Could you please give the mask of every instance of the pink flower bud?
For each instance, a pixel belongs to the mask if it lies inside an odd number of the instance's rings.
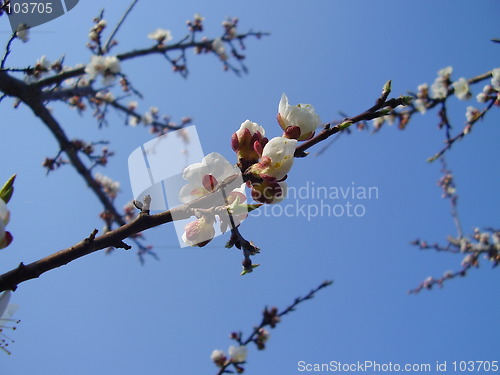
[[[191,246],[195,246],[202,247],[206,245],[214,238],[215,234],[215,230],[213,224],[213,220],[210,220],[205,217],[202,217],[198,219],[187,224],[185,228],[185,231],[182,237],[185,243]]]

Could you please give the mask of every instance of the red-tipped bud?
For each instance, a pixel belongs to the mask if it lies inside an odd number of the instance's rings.
[[[231,146],[233,150],[233,151],[238,152],[240,147],[238,137],[236,133],[233,133],[232,137],[231,138]]]
[[[260,157],[262,156],[263,148],[263,147],[259,141],[255,141],[253,145],[253,148],[254,150],[258,155]]]

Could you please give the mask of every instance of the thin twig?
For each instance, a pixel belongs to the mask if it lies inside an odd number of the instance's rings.
[[[304,297],[297,297],[292,304],[279,313],[275,307],[268,311],[267,306],[263,313],[263,318],[259,326],[255,327],[246,340],[241,340],[241,337],[237,337],[236,339],[240,345],[247,345],[253,341],[255,341],[258,335],[260,330],[267,326],[274,328],[277,323],[279,322],[281,317],[289,313],[294,311],[297,306],[305,301],[312,299],[318,291],[333,284],[332,280],[326,280],[317,287],[313,289]],[[232,371],[227,368],[235,363],[229,360],[220,367],[217,375],[221,375],[225,373],[232,373]]]
[[[11,52],[11,50],[10,48],[13,41],[16,37],[16,33],[14,32],[7,43],[5,50],[5,53],[0,64],[0,69],[4,69],[8,57]]]
[[[104,52],[110,51],[109,50],[110,44],[120,28],[133,8],[139,0],[133,0],[114,29],[110,35],[108,39],[104,45]]]
[[[97,237],[97,230],[93,231],[90,237],[73,246],[57,252],[27,265],[22,263],[14,269],[1,275],[0,276],[0,291],[11,290],[15,290],[19,284],[25,281],[36,278],[48,271],[59,267],[65,265],[74,260],[97,251],[111,247],[120,248],[130,248],[122,241],[143,231],[169,222],[186,219],[194,215],[195,209],[211,207],[214,194],[219,194],[221,189],[227,189],[236,188],[237,181],[236,176],[231,176],[218,185],[214,191],[208,194],[176,208],[154,215],[150,215],[146,212],[142,212],[131,222]]]

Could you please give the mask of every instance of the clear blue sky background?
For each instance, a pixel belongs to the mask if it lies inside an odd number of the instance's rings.
[[[246,334],[259,322],[264,305],[283,307],[327,278],[336,283],[300,307],[274,330],[265,352],[249,347],[247,374],[298,374],[297,362],[366,361],[409,363],[462,360],[499,360],[499,274],[486,263],[463,279],[450,281],[443,289],[409,296],[406,292],[430,275],[439,276],[448,269],[459,269],[461,257],[417,250],[408,243],[418,237],[443,243],[448,235],[456,235],[448,206],[436,184],[441,166],[424,162],[441,147],[444,135],[437,130],[437,114],[416,117],[405,132],[390,127],[375,135],[357,132],[341,139],[322,156],[297,160],[288,183],[298,188],[309,182],[319,186],[377,186],[379,198],[354,203],[365,204],[366,214],[363,218],[334,218],[275,217],[247,220],[241,231],[263,249],[254,261],[263,265],[252,275],[239,277],[241,253],[223,248],[227,237],[218,238],[204,249],[179,249],[172,225],[153,229],[146,234],[162,260],[150,259],[141,267],[134,252],[116,251],[111,257],[98,252],[21,285],[11,299],[21,307],[16,316],[23,321],[13,335],[12,356],[0,355],[0,374],[203,374],[217,373],[209,357],[213,349],[228,350],[230,331],[241,330]],[[220,23],[227,15],[240,17],[240,31],[251,29],[272,32],[271,37],[246,42],[250,75],[240,78],[224,71],[214,55],[196,56],[188,52],[190,75],[187,81],[174,74],[164,60],[155,56],[122,63],[122,67],[145,97],[138,108],[145,112],[152,104],[176,118],[193,116],[206,154],[215,150],[234,161],[228,139],[246,118],[264,125],[269,136],[281,135],[275,119],[280,94],[286,91],[292,103],[313,103],[324,122],[340,119],[339,110],[354,116],[369,107],[378,96],[385,81],[392,78],[396,97],[424,82],[432,83],[438,70],[452,64],[454,78],[468,78],[499,66],[500,47],[488,40],[498,36],[499,1],[307,1],[194,1],[166,2],[140,1],[119,34],[116,53],[150,45],[146,35],[158,27],[171,29],[176,40],[185,36],[185,21],[199,11],[205,18],[206,35],[213,37],[222,33]],[[102,207],[70,166],[46,177],[40,162],[57,153],[57,145],[43,125],[23,107],[13,111],[10,98],[0,104],[2,142],[0,180],[18,172],[15,195],[11,203],[13,244],[0,254],[1,270],[9,270],[21,262],[30,262],[76,243],[102,224],[97,216]],[[499,115],[495,109],[466,139],[455,146],[447,158],[458,184],[460,214],[467,234],[475,227],[498,226],[498,159]],[[29,44],[14,43],[9,65],[23,68],[44,54],[52,61],[65,54],[65,64],[86,63],[91,57],[85,46],[92,19],[104,5],[109,26],[116,24],[128,2],[83,1],[65,16],[32,30]],[[131,199],[127,168],[128,153],[152,137],[143,128],[125,128],[123,118],[112,113],[109,127],[99,130],[90,112],[81,117],[58,103],[51,106],[71,138],[80,137],[88,141],[110,139],[116,154],[107,168],[98,171],[122,182],[119,205]],[[458,130],[464,125],[466,103],[454,100],[450,117]],[[6,43],[10,33],[6,17],[0,19],[0,38]],[[318,204],[312,198],[301,203]]]

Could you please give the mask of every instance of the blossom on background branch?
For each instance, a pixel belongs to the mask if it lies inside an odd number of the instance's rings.
[[[403,130],[407,127],[414,115],[419,114],[423,115],[433,109],[438,108],[438,129],[445,129],[445,146],[433,156],[428,158],[429,163],[434,161],[445,154],[455,143],[469,134],[475,125],[494,107],[500,106],[500,67],[468,79],[462,77],[454,81],[451,77],[453,71],[452,67],[446,67],[439,71],[435,80],[431,87],[426,83],[419,85],[416,92],[408,93],[413,99],[409,105],[401,109],[393,109],[383,116],[374,118],[371,125],[366,121],[357,122],[357,130],[370,130],[374,133],[380,131],[385,124],[391,125],[397,124],[398,129]],[[456,134],[452,135],[453,127],[447,115],[447,102],[455,97],[461,101],[466,101],[472,98],[471,86],[490,80],[475,98],[479,105],[483,105],[482,110],[470,105],[466,107],[465,115],[466,120],[463,129]],[[333,143],[338,138],[334,139],[319,150],[318,154],[324,153]],[[347,130],[347,134],[352,133]]]
[[[486,260],[491,262],[493,268],[497,266],[500,261],[500,229],[489,228],[482,230],[476,227],[471,235],[465,235],[463,231],[457,208],[458,195],[452,172],[447,166],[444,160],[442,160],[443,165],[442,172],[443,175],[438,183],[443,192],[442,197],[450,201],[451,211],[451,215],[457,231],[457,236],[448,236],[446,245],[441,245],[437,243],[430,244],[426,241],[418,239],[411,244],[423,250],[434,250],[438,252],[447,252],[464,256],[461,262],[461,268],[455,271],[446,271],[441,277],[434,277],[430,276],[420,283],[419,286],[409,291],[410,294],[416,294],[425,289],[431,289],[436,285],[442,287],[445,281],[458,277],[464,277],[470,269],[479,267],[479,260],[482,254]]]
[[[233,373],[232,368],[238,373],[244,372],[244,364],[246,363],[248,352],[247,346],[252,343],[255,344],[258,350],[264,350],[270,337],[270,332],[264,328],[269,327],[273,330],[281,321],[282,317],[294,311],[297,306],[302,303],[313,298],[318,291],[333,284],[333,281],[328,280],[322,283],[303,297],[297,297],[291,305],[281,311],[274,307],[264,309],[262,319],[259,325],[254,327],[252,331],[248,337],[244,340],[242,332],[235,332],[231,333],[230,338],[235,341],[237,345],[230,346],[227,355],[221,350],[214,350],[211,355],[211,360],[219,369],[216,375],[221,375],[227,373]]]

